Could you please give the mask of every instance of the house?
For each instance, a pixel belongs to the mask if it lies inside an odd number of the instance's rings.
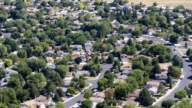
[[[159,63],[159,65],[161,69],[161,74],[167,74],[168,72],[169,65],[170,66],[172,66],[172,63]]]
[[[69,54],[69,53],[61,51],[57,51],[57,55],[58,53],[61,57]]]
[[[132,10],[132,6],[130,5],[125,5],[123,9],[124,10]]]
[[[130,63],[126,64],[123,64],[120,69],[126,71],[124,70],[130,71],[128,70],[132,70],[132,64]]]
[[[158,88],[156,87],[151,87],[153,88],[149,88],[148,91],[149,91],[151,95],[153,95],[157,94]]]
[[[74,59],[78,57],[80,57],[81,53],[82,52],[75,51],[73,52],[72,53],[72,58]]]
[[[45,54],[46,56],[51,55],[55,52],[53,51],[49,51],[45,52]]]
[[[156,81],[148,81],[146,85],[147,88],[151,88],[156,87],[157,89],[160,83]]]
[[[90,99],[92,102],[92,108],[96,108],[96,106],[99,102],[103,102],[104,100],[104,98],[98,97],[90,97]]]
[[[77,71],[75,74],[75,76],[79,78],[80,75],[83,75],[90,76],[90,72],[88,71]]]
[[[155,74],[155,78],[159,80],[166,80],[168,78],[167,75],[168,74]]]
[[[125,100],[134,104],[136,104],[136,106],[139,106],[139,103],[137,101],[139,98],[139,93],[131,93],[127,96],[129,97]]]
[[[46,68],[48,67],[52,69],[52,71],[55,71],[56,67],[56,65],[54,64],[50,64],[52,65],[48,64],[47,63]]]
[[[174,8],[175,7],[170,7],[166,8],[166,10],[172,12]]]
[[[155,34],[155,30],[151,29],[148,29],[147,31],[147,35],[151,35],[151,36]]]
[[[54,61],[54,58],[52,57],[46,57],[46,59],[47,63],[51,63],[51,65]]]
[[[126,76],[128,76],[130,72],[130,70],[124,70],[121,74],[121,75]]]
[[[125,44],[119,43],[115,43],[115,48],[119,50],[121,50],[121,48],[125,46]]]
[[[70,45],[70,47],[72,50],[76,50],[80,52],[82,51],[82,45]]]
[[[65,87],[69,87],[72,79],[73,79],[73,76],[68,76],[63,79],[63,80],[65,84]]]
[[[32,100],[31,100],[21,103],[21,108],[37,107],[38,108],[45,108],[53,103],[51,101],[53,100],[51,98],[47,99],[48,98],[42,95],[40,95],[40,96]]]
[[[66,93],[67,89],[66,87],[55,87],[58,89],[62,89],[63,92]]]
[[[128,34],[120,34],[120,37],[121,35],[124,39],[124,41],[128,41],[128,39],[132,37],[132,34],[130,33]]]
[[[90,43],[85,43],[85,49],[87,53],[91,53],[90,52],[92,48],[92,44]]]
[[[33,57],[29,57],[28,60],[37,59],[38,59],[38,57],[32,56]]]
[[[18,74],[18,72],[14,70],[7,68],[4,70],[6,73],[6,74],[5,78],[9,78],[15,75],[16,74]]]

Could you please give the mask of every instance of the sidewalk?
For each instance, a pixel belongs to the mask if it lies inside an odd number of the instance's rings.
[[[91,86],[93,85],[91,84],[90,82],[88,87],[85,87],[85,90],[81,92],[76,95],[75,95],[67,100],[62,103],[64,103],[69,101],[72,100],[72,99],[77,97],[78,96],[87,89]]]

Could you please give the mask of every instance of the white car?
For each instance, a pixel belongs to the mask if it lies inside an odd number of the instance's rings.
[[[180,79],[183,80],[184,79],[184,75],[181,75]]]

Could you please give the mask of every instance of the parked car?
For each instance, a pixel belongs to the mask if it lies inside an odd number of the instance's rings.
[[[184,79],[184,75],[181,75],[180,79],[183,80]]]

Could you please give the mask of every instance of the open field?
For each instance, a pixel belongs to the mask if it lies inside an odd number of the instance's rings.
[[[141,2],[145,5],[149,6],[150,5],[151,5],[155,2],[159,3],[158,4],[158,6],[167,6],[174,7],[178,5],[182,5],[186,7],[187,8],[192,8],[192,0],[129,0],[129,3],[133,3],[132,2],[135,4],[139,4]],[[115,1],[113,0],[106,0],[109,1]]]

